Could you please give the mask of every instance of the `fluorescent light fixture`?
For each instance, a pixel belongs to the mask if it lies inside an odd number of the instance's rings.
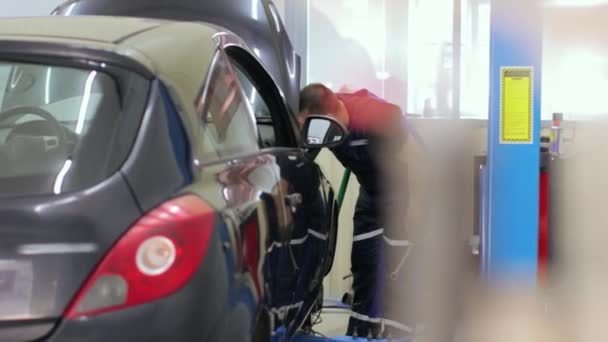
[[[256,97],[256,88],[254,87],[252,87],[250,95],[250,103],[253,105],[255,103]]]
[[[92,88],[94,80],[97,74],[97,71],[92,71],[86,81],[85,86],[83,98],[79,112],[77,124],[75,129],[75,133],[79,135],[81,134],[84,128],[84,124],[89,105]]]
[[[60,194],[63,185],[64,179],[66,175],[70,169],[72,165],[72,160],[68,159],[66,161],[58,174],[54,184],[53,190],[56,195]]]
[[[24,72],[21,68],[17,67],[13,72],[10,82],[11,89],[15,89],[22,77]]]
[[[74,4],[69,5],[65,13],[65,16],[70,16],[74,9],[76,5],[76,3],[72,3]]]
[[[47,70],[45,84],[45,104],[49,104],[50,102],[50,83],[52,68],[48,66]]]
[[[293,68],[291,67],[289,63],[287,65],[289,77],[292,79],[294,79],[296,75],[297,61],[297,55],[295,49],[292,54],[292,62]]]
[[[391,76],[389,72],[385,71],[380,71],[376,72],[376,78],[383,81],[388,79]]]
[[[251,0],[251,14],[253,19],[257,20],[259,19],[258,8],[259,0]]]

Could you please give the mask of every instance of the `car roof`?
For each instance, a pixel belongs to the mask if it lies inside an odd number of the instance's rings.
[[[62,16],[49,16],[47,17],[13,18],[0,20],[0,41],[26,41],[34,46],[38,43],[54,43],[63,44],[67,47],[79,47],[113,52],[133,60],[169,84],[173,88],[178,87],[179,91],[173,93],[188,102],[196,97],[201,86],[204,82],[217,46],[213,37],[223,31],[217,27],[203,23],[121,17],[83,16],[66,17]]]
[[[48,37],[63,38],[95,42],[110,43],[116,43],[129,36],[134,34],[158,27],[163,23],[157,20],[131,19],[126,20],[110,17],[73,17],[67,20],[63,18],[49,16],[47,17],[11,18],[0,20],[0,35],[36,37]]]

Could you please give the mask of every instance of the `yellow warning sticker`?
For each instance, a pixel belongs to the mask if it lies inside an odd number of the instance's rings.
[[[501,127],[500,142],[504,144],[529,144],[533,142],[533,71],[531,67],[505,67],[501,69],[501,106],[500,119]]]

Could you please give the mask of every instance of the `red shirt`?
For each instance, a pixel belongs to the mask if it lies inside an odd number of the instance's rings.
[[[401,111],[399,107],[382,99],[365,89],[363,89],[351,94],[343,93],[337,93],[338,98],[343,102],[349,114],[350,119],[348,128],[351,130],[367,133],[385,135],[400,129],[403,118]]]

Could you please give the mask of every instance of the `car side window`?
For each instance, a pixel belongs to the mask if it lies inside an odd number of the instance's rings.
[[[258,91],[250,77],[246,72],[243,67],[238,64],[234,63],[233,68],[237,77],[246,96],[253,109],[256,119],[267,119],[271,120],[272,119],[269,108],[266,102],[262,97]]]
[[[4,65],[0,64],[0,107],[4,100],[4,98],[5,90],[7,86],[11,68],[12,67],[8,64]]]
[[[2,103],[3,103],[6,91],[5,91],[9,81],[10,69],[10,65],[4,65],[0,64],[0,111],[2,111]],[[4,143],[8,136],[11,128],[4,128],[0,127],[0,144]]]
[[[252,80],[243,67],[236,63],[233,63],[235,74],[236,74],[255,115],[256,123],[259,135],[259,139],[258,143],[261,148],[269,148],[277,146],[277,141],[273,122],[269,107],[255,86]]]
[[[258,145],[258,136],[254,119],[237,81],[236,77],[227,58],[223,53],[218,51],[211,68],[209,80],[206,87],[196,103],[196,110],[201,119],[203,144],[201,157],[203,162],[241,154],[253,153],[259,150]]]
[[[287,118],[286,105],[281,97],[277,87],[261,65],[247,52],[239,48],[230,48],[228,52],[234,71],[246,95],[246,99],[253,110],[259,135],[259,139],[258,143],[261,148],[284,147],[293,147],[295,146],[289,123]]]

